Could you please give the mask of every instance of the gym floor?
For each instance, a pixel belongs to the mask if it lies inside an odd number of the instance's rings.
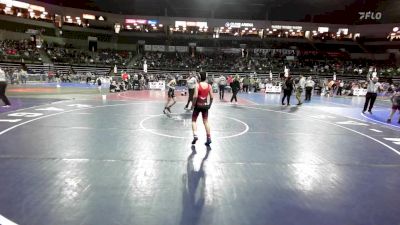
[[[312,102],[298,107],[293,97],[291,106],[279,106],[279,95],[251,94],[240,94],[238,105],[216,99],[210,113],[213,144],[208,148],[204,145],[205,133],[199,117],[199,141],[195,146],[191,146],[191,113],[183,109],[187,96],[178,96],[178,103],[172,108],[173,114],[162,115],[166,93],[159,91],[132,91],[107,95],[105,99],[89,90],[72,96],[69,91],[39,92],[30,89],[23,93],[9,89],[13,107],[9,109],[1,109],[0,122],[0,224],[39,225],[142,225],[208,225],[212,224],[225,225],[289,225],[298,224],[339,225],[400,224],[400,128],[397,123],[398,113],[391,125],[384,123],[389,111],[389,102],[378,101],[372,115],[360,113],[364,97],[342,98],[313,97]]]

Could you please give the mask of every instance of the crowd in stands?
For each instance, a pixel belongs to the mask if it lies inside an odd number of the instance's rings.
[[[121,65],[126,66],[132,57],[132,53],[127,51],[104,50],[100,50],[97,52],[93,52],[87,51],[80,49],[55,47],[51,48],[47,48],[46,51],[51,60],[56,63],[69,64],[90,64],[113,65]]]
[[[34,43],[28,40],[2,40],[4,41],[0,41],[0,60],[3,61],[14,61],[23,62],[25,61],[40,62],[41,60],[39,52]]]
[[[310,54],[299,54],[288,51],[289,53],[284,54],[278,52],[261,54],[263,53],[230,54],[226,53],[215,54],[205,54],[199,53],[192,55],[188,53],[172,53],[150,52],[145,53],[142,57],[137,60],[134,65],[137,68],[143,68],[144,63],[148,64],[148,69],[159,70],[197,70],[225,72],[257,72],[255,73],[283,72],[285,67],[296,73],[331,74],[365,75],[369,72],[371,68],[376,69],[379,74],[387,77],[400,75],[400,68],[398,68],[390,61],[353,60],[345,55],[339,56],[329,56],[316,53]]]

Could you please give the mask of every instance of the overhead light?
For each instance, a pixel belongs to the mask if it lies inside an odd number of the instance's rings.
[[[253,31],[257,30],[255,29],[257,28],[252,28]]]
[[[393,32],[395,32],[399,31],[399,27],[394,27],[393,30]]]
[[[18,17],[21,17],[22,15],[21,11],[20,13],[19,11],[17,14]]]
[[[274,32],[278,31],[276,30],[278,29],[273,29]]]
[[[82,15],[83,19],[94,20],[96,19],[95,15],[88,14],[84,14]]]
[[[104,21],[104,17],[100,16],[98,19],[98,20],[103,21]]]
[[[13,3],[12,5],[13,1],[11,0],[0,0],[0,4],[3,4],[7,6],[12,7]]]
[[[76,20],[80,20],[80,17],[76,17]]]
[[[30,4],[23,2],[17,1],[13,0],[15,1],[12,1],[12,6],[19,8],[28,9],[30,5]]]
[[[71,19],[71,16],[66,16],[67,19]]]
[[[301,32],[301,30],[297,30],[297,32]]]
[[[163,27],[163,24],[159,24],[159,27]]]
[[[34,5],[30,5],[30,7],[29,8],[35,11],[37,11],[44,12],[45,10],[45,8],[41,6]]]
[[[41,13],[44,15],[48,15],[48,12],[45,11]]]
[[[29,8],[28,11],[29,12],[33,12],[33,9]]]

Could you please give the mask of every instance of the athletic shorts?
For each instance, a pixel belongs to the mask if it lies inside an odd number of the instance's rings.
[[[168,97],[170,98],[174,98],[175,96],[174,90],[173,89],[169,89],[168,92]]]
[[[400,112],[400,105],[392,105],[392,109],[395,110],[399,110]]]
[[[201,112],[203,120],[207,120],[208,118],[208,109],[202,109],[195,107],[193,111],[192,117],[192,121],[195,122],[196,122],[199,115]]]

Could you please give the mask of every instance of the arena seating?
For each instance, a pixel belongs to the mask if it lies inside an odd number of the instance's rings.
[[[16,41],[14,40],[3,40],[5,41],[0,41],[0,59],[3,61],[14,61],[21,62],[21,60],[33,62],[40,62],[40,55],[35,45],[31,42],[27,40]]]

